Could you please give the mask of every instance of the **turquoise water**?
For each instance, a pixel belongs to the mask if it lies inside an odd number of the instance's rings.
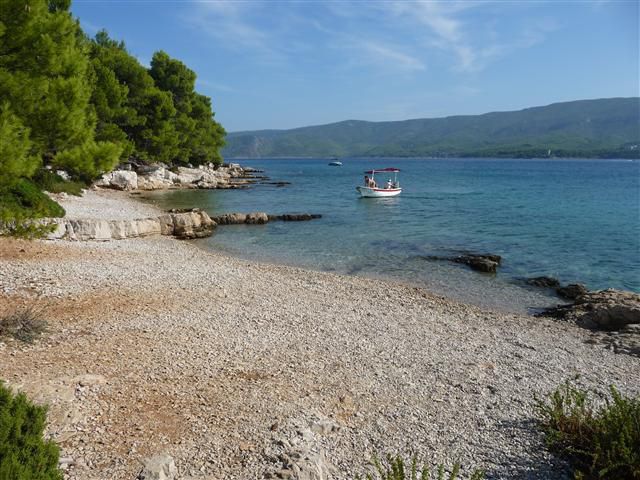
[[[249,190],[176,191],[151,194],[150,200],[164,207],[202,207],[210,213],[264,211],[271,213],[306,212],[323,214],[323,219],[297,223],[277,222],[262,226],[223,226],[211,238],[200,241],[201,245],[242,257],[343,273],[388,278],[428,288],[434,292],[484,306],[522,312],[559,302],[551,293],[523,285],[523,278],[544,275],[556,277],[563,283],[584,282],[590,289],[613,288],[640,291],[640,162],[588,160],[383,159],[342,159],[343,167],[329,167],[327,159],[272,159],[239,161],[244,165],[262,169],[271,179],[292,182],[286,188],[260,184]],[[364,169],[398,166],[403,192],[398,198],[360,199],[354,187],[362,181]],[[454,255],[462,251],[500,254],[504,259],[497,275],[480,274],[460,265],[424,259],[428,256]],[[378,184],[388,178],[379,176]]]

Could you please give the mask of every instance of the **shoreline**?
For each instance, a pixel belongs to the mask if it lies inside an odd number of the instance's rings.
[[[33,302],[47,306],[51,331],[31,346],[0,339],[0,377],[41,402],[50,403],[49,433],[62,447],[61,457],[71,458],[65,479],[135,478],[145,457],[165,452],[174,458],[181,478],[261,478],[282,473],[286,462],[303,469],[324,468],[330,478],[354,478],[374,455],[415,453],[430,462],[463,461],[463,471],[480,465],[496,478],[564,478],[564,464],[545,452],[542,437],[532,425],[533,394],[543,395],[578,373],[583,385],[603,391],[613,382],[625,393],[640,393],[638,358],[614,353],[589,343],[590,333],[574,325],[547,319],[493,311],[442,298],[422,289],[393,282],[244,260],[165,237],[154,236],[107,242],[19,241],[0,238],[0,298],[6,309]],[[108,206],[99,209],[101,215],[118,209],[135,218],[149,205],[120,192],[100,192]]]

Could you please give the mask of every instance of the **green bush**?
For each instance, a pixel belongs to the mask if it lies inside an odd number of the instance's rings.
[[[0,480],[62,480],[62,474],[58,468],[59,449],[53,441],[43,439],[43,434],[46,418],[46,407],[36,406],[29,401],[24,394],[15,395],[0,382]]]
[[[52,193],[66,193],[71,195],[80,196],[82,195],[82,190],[87,188],[87,183],[76,181],[67,181],[53,171],[46,169],[40,169],[33,178],[33,180],[37,186],[44,191]]]
[[[640,398],[629,398],[621,395],[614,386],[610,387],[611,398],[606,398],[605,403],[600,408],[596,408],[591,400],[587,391],[576,388],[570,382],[566,382],[544,400],[536,399],[536,408],[549,448],[569,461],[575,473],[575,477],[581,479],[640,479]]]
[[[405,463],[404,459],[399,456],[395,457],[388,455],[385,463],[376,458],[373,459],[373,464],[375,468],[375,473],[369,473],[365,476],[367,480],[428,480],[434,479],[441,480],[456,480],[460,478],[459,474],[461,466],[459,463],[455,463],[450,473],[446,474],[444,465],[439,465],[436,470],[431,471],[428,465],[419,466],[417,457],[413,457],[410,464]],[[485,478],[483,470],[475,469],[468,480],[481,480]]]
[[[14,236],[31,238],[43,236],[55,227],[33,221],[40,218],[49,217],[62,217],[65,213],[64,209],[40,190],[37,186],[27,179],[23,178],[8,182],[0,182],[0,234],[8,234]]]

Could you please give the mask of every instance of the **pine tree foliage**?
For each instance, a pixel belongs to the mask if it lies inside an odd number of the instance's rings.
[[[99,32],[94,39],[89,39],[69,12],[71,0],[0,0],[0,165],[0,214],[0,232],[7,231],[6,224],[63,210],[54,208],[34,192],[35,185],[28,180],[41,169],[47,167],[63,168],[80,180],[87,183],[113,168],[118,162],[130,159],[146,162],[160,161],[170,164],[221,162],[220,149],[224,143],[225,130],[215,121],[210,99],[195,92],[196,74],[179,61],[162,52],[156,52],[149,70],[127,51],[124,42],[112,40],[106,31]]]
[[[44,441],[43,434],[46,418],[46,408],[32,404],[24,394],[15,395],[0,382],[0,479],[25,480],[62,480],[62,475],[57,466],[59,453],[58,447],[51,441]]]
[[[9,178],[24,177],[30,177],[38,167],[40,163],[38,157],[32,154],[32,144],[29,138],[29,129],[27,129],[16,115],[12,113],[8,103],[0,106],[0,154],[0,182],[6,182]]]

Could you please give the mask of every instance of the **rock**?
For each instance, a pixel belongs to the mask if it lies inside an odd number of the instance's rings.
[[[165,454],[156,455],[146,460],[143,469],[138,476],[138,480],[173,480],[177,474],[177,469],[174,461],[172,457]]]
[[[273,215],[269,215],[269,221],[308,221],[313,219],[317,219],[323,216],[319,214],[315,214],[303,213],[301,214],[293,214]]]
[[[543,288],[553,288],[560,287],[560,282],[556,279],[552,277],[540,276],[541,277],[536,277],[525,280],[527,284],[530,285]]]
[[[269,219],[268,215],[266,213],[262,212],[254,212],[246,215],[246,218],[245,223],[250,224],[264,224],[268,223]]]
[[[560,296],[564,298],[571,299],[575,299],[589,292],[588,291],[584,284],[570,284],[564,287],[556,288],[556,293]]]
[[[138,188],[138,176],[136,172],[123,170],[116,170],[114,171],[103,175],[99,181],[95,183],[96,186],[121,190],[134,190]]]
[[[206,212],[194,209],[194,211],[186,213],[172,214],[173,231],[173,235],[180,239],[187,239],[204,238],[211,235],[216,226],[216,222],[211,219]]]
[[[64,238],[77,241],[98,240],[102,241],[141,237],[152,235],[172,235],[182,239],[203,238],[211,235],[216,225],[206,213],[198,209],[178,213],[171,213],[154,218],[149,218],[130,220],[114,220],[110,221],[89,219],[81,220],[53,219],[52,223],[56,223],[56,229],[46,237],[52,239],[60,239]]]
[[[151,169],[146,169],[144,175],[139,175],[138,180],[138,188],[142,190],[151,190],[166,189],[171,187],[178,183],[179,183],[178,176],[163,165],[156,165]]]
[[[80,241],[91,240],[95,240],[106,241],[112,239],[110,222],[103,220],[69,220],[67,224],[66,233],[67,238]]]
[[[241,224],[245,223],[247,215],[242,213],[231,213],[218,216],[212,218],[216,223],[220,225]]]
[[[455,257],[451,260],[456,263],[461,263],[469,266],[471,269],[488,273],[495,273],[501,261],[501,257],[497,255],[487,254],[467,254]]]
[[[563,305],[547,309],[538,315],[544,315],[571,321],[586,328],[604,330],[620,330],[628,325],[640,323],[640,294],[611,289],[601,291],[589,292],[578,297],[573,305]]]
[[[56,172],[55,173],[64,180],[67,181],[71,180],[71,177],[66,171],[62,170],[56,170]]]

